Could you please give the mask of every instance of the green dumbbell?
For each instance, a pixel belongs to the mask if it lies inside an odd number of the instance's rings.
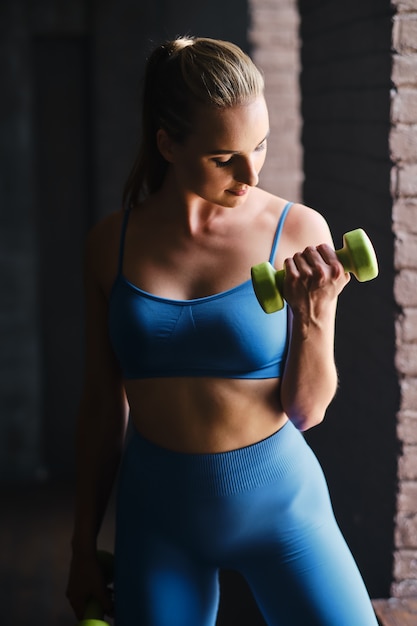
[[[91,599],[87,604],[83,618],[78,624],[78,626],[109,626],[108,622],[104,621],[104,612],[102,607],[98,601]],[[99,550],[97,554],[98,559],[103,572],[106,584],[110,584],[113,579],[113,555],[106,551]]]
[[[375,252],[371,242],[364,230],[359,228],[348,232],[343,237],[343,247],[335,252],[346,272],[352,273],[361,282],[370,281],[378,276],[378,265]],[[264,262],[252,267],[251,272],[253,287],[257,298],[261,306],[266,313],[271,313],[283,309],[284,303],[282,294],[285,270],[275,270],[269,262]]]

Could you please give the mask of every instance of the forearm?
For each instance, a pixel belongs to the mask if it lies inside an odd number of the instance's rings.
[[[311,317],[307,320],[300,316],[294,315],[292,322],[292,326],[286,365],[281,384],[281,402],[284,410],[299,430],[305,430],[320,423],[323,419],[327,408],[333,398],[337,388],[337,373],[334,358],[334,326],[335,314],[334,307],[332,306],[319,316]]]
[[[84,400],[81,404],[80,412],[77,424],[76,445],[76,481],[74,526],[72,540],[72,548],[74,552],[89,554],[96,551],[96,541],[107,507],[113,487],[121,457],[126,426],[126,420],[124,415],[109,415],[108,408],[102,412],[95,410]]]

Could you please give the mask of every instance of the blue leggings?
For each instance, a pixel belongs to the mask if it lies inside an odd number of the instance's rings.
[[[256,444],[230,452],[204,455],[182,454],[163,449],[134,434],[127,448],[121,468],[117,505],[115,586],[116,626],[214,626],[219,602],[218,570],[222,568],[239,571],[248,582],[268,626],[378,626],[365,586],[356,565],[335,521],[325,480],[316,457],[296,428],[289,422],[274,435]]]

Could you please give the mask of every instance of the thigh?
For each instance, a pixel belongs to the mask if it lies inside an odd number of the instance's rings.
[[[335,522],[331,521],[296,538],[287,546],[287,550],[281,544],[275,552],[270,548],[267,554],[259,555],[259,559],[253,559],[247,579],[269,626],[292,626],[300,624],[311,626],[377,626],[377,621],[366,588],[350,551]]]
[[[300,624],[311,626],[376,626],[377,623],[367,591],[352,555],[335,520],[324,475],[312,450],[302,444],[303,452],[296,471],[291,472],[281,484],[264,488],[257,513],[257,520],[253,520],[253,531],[252,546],[243,565],[245,575],[270,626],[292,626]]]
[[[119,477],[116,518],[115,569],[115,626],[215,626],[219,595],[218,572],[214,565],[207,562],[190,549],[183,523],[190,516],[179,500],[162,489],[158,480],[153,480],[142,463],[140,457],[128,450],[123,463]]]
[[[142,540],[134,540],[132,545],[123,547],[119,545],[116,554],[115,581],[115,622],[117,626],[201,626],[214,626],[218,607],[219,589],[217,571],[193,560],[191,556],[149,531]]]

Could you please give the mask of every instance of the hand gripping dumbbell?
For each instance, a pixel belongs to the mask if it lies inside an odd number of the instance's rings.
[[[376,278],[378,274],[378,265],[375,252],[371,242],[364,230],[359,228],[348,232],[343,236],[343,247],[335,252],[345,271],[355,275],[358,281],[363,282]],[[283,295],[283,286],[285,270],[275,270],[269,262],[264,262],[252,267],[251,272],[253,287],[257,298],[261,306],[266,313],[272,313],[283,308],[284,304]]]
[[[109,626],[108,622],[104,621],[104,613],[103,608],[97,600],[91,599],[87,604],[83,618],[78,624],[78,626]],[[97,554],[98,560],[103,573],[106,584],[110,584],[113,579],[113,555],[106,551],[99,550]]]

